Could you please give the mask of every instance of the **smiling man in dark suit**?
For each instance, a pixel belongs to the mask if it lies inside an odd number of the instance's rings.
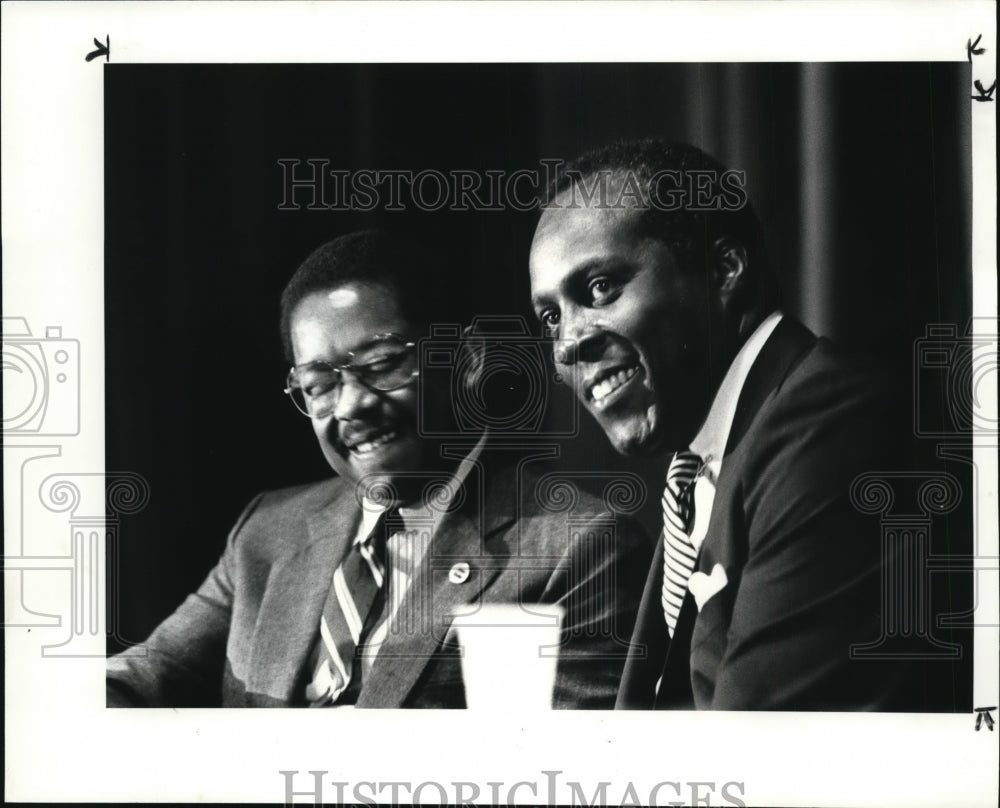
[[[639,598],[633,582],[644,574],[651,546],[630,522],[615,518],[595,500],[581,493],[571,520],[537,498],[530,454],[494,446],[487,431],[433,439],[428,434],[449,435],[438,420],[452,411],[451,386],[423,383],[418,342],[454,312],[438,259],[414,243],[385,232],[368,231],[344,236],[320,247],[298,268],[282,297],[282,333],[291,362],[286,391],[309,422],[336,479],[259,495],[236,522],[220,561],[204,582],[144,643],[146,655],[120,655],[109,660],[108,701],[112,706],[260,706],[463,707],[465,697],[452,615],[474,613],[480,604],[555,604],[565,609],[553,705],[566,708],[609,708],[613,705]],[[488,357],[476,352],[455,367],[459,384],[472,384]]]
[[[739,175],[727,171],[694,147],[639,140],[599,149],[566,166],[549,191],[530,251],[532,298],[539,319],[553,334],[576,345],[561,356],[579,397],[621,454],[664,457],[663,530],[649,574],[618,702],[622,708],[845,710],[905,707],[898,666],[851,658],[850,647],[880,638],[882,553],[879,522],[853,508],[849,490],[858,474],[897,468],[893,426],[906,422],[885,382],[781,312],[759,228]]]

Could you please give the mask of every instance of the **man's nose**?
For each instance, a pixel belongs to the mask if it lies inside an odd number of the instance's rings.
[[[341,380],[339,394],[332,413],[335,418],[340,421],[358,420],[365,412],[377,406],[378,402],[378,397],[376,393],[364,385],[355,377],[348,372],[344,374]]]
[[[579,362],[591,362],[597,360],[603,350],[606,338],[606,334],[603,328],[589,321],[585,316],[577,315],[571,317],[568,323],[564,320],[563,338],[555,349],[555,360],[558,364],[573,365]]]

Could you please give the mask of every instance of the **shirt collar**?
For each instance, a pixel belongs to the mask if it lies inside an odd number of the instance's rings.
[[[750,370],[764,345],[782,318],[782,312],[775,311],[766,317],[744,344],[732,362],[723,379],[704,424],[690,445],[690,450],[700,456],[705,464],[705,472],[714,482],[720,473],[723,455],[741,392]]]

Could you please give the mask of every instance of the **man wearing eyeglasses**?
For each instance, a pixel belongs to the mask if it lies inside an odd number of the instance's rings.
[[[637,529],[582,492],[571,515],[546,506],[537,492],[530,451],[499,447],[488,432],[455,432],[450,386],[423,384],[418,348],[433,323],[449,322],[454,310],[439,260],[416,245],[386,232],[368,231],[342,237],[320,247],[300,266],[283,293],[281,331],[291,366],[285,390],[309,422],[336,479],[257,496],[236,523],[221,559],[202,586],[145,641],[146,656],[121,655],[109,660],[108,705],[182,706],[463,707],[466,701],[452,620],[474,615],[481,604],[516,604],[528,614],[534,604],[552,604],[564,610],[553,706],[565,708],[612,708],[638,603],[639,586],[653,548]],[[457,384],[470,384],[489,358],[478,355],[456,364]],[[510,686],[496,696],[500,702],[518,690],[516,678],[533,673],[511,667]]]

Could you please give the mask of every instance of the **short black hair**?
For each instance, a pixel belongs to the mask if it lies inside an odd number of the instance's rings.
[[[446,260],[412,239],[388,230],[370,229],[347,234],[334,239],[315,249],[297,269],[282,293],[280,326],[282,342],[287,361],[294,362],[290,333],[292,315],[297,305],[310,294],[329,290],[357,280],[385,286],[395,293],[400,312],[413,326],[428,326],[433,323],[454,323],[460,312],[458,301],[460,290],[452,281]]]
[[[706,271],[715,257],[713,248],[723,236],[739,241],[749,254],[750,286],[748,292],[764,310],[778,304],[779,292],[768,258],[761,226],[742,184],[742,174],[728,170],[712,157],[692,145],[649,138],[634,140],[622,140],[590,150],[571,161],[559,166],[542,199],[543,207],[551,206],[559,194],[575,185],[603,177],[627,180],[640,197],[641,212],[636,222],[637,234],[659,240],[666,244],[682,266],[697,271]],[[662,191],[661,182],[667,173],[687,179],[700,175],[705,181],[704,191],[708,198],[737,200],[738,204],[723,205],[718,209],[690,204],[690,198],[678,202]]]

